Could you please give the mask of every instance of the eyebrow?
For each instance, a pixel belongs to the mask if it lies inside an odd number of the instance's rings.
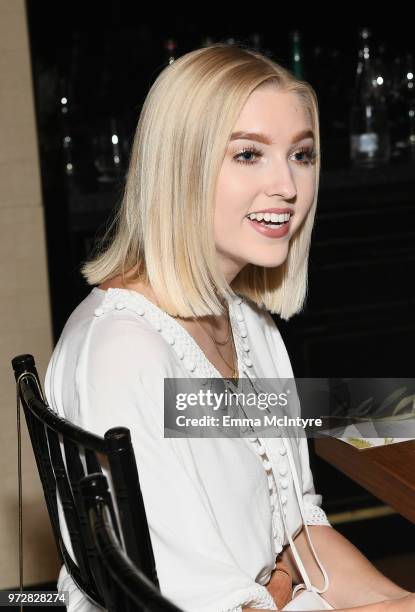
[[[239,131],[231,134],[230,141],[241,139],[252,140],[266,144],[272,144],[272,141],[263,133],[251,132]],[[296,134],[293,138],[290,144],[293,144],[305,138],[309,137],[314,139],[314,132],[310,129],[305,129]]]

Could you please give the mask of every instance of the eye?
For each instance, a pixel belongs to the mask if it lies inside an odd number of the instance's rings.
[[[233,161],[238,163],[251,165],[257,163],[257,160],[263,156],[263,154],[259,149],[252,145],[243,149],[233,157]],[[318,155],[315,151],[313,147],[302,147],[296,151],[293,155],[301,155],[305,156],[305,160],[297,160],[297,163],[307,166],[313,164]]]
[[[256,163],[256,161],[248,158],[242,159],[237,159],[243,156],[250,156],[254,155],[258,158],[261,158],[263,154],[261,151],[254,146],[250,146],[250,147],[245,148],[233,157],[233,160],[238,163],[251,165],[255,163]]]
[[[303,161],[297,160],[299,164],[306,165],[311,165],[315,160],[318,156],[318,153],[315,152],[314,148],[310,147],[302,147],[293,154],[295,155],[305,155],[306,159]]]

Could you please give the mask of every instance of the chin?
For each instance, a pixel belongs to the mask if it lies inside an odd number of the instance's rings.
[[[284,264],[287,258],[285,258],[280,260],[272,262],[273,263],[263,262],[256,264],[257,265],[261,267],[268,268],[275,268],[279,267]]]
[[[260,267],[273,268],[281,266],[287,260],[288,254],[288,248],[285,252],[281,253],[277,255],[278,254],[269,254],[268,257],[260,257],[256,256],[249,259],[249,262]]]

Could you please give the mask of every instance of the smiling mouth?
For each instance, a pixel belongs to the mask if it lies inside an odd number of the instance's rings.
[[[274,213],[270,214],[256,213],[249,214],[245,217],[252,222],[257,223],[260,225],[271,228],[276,228],[285,225],[291,220],[292,214],[290,213]]]

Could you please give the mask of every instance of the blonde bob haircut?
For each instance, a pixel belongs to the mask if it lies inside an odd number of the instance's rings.
[[[307,293],[308,256],[317,200],[320,169],[320,141],[317,97],[312,87],[266,56],[242,45],[216,43],[187,53],[165,68],[156,79],[145,100],[135,133],[122,201],[91,259],[82,265],[81,272],[91,286],[121,274],[124,281],[126,273],[134,272],[127,281],[141,280],[153,288],[160,307],[171,316],[184,318],[224,314],[227,299],[238,294],[286,320],[302,309]],[[218,267],[214,237],[215,186],[233,128],[247,99],[257,87],[275,85],[280,91],[295,93],[299,98],[311,122],[315,137],[316,165],[315,194],[312,206],[305,220],[292,238],[287,258],[281,266],[268,268],[248,263],[229,285]]]

